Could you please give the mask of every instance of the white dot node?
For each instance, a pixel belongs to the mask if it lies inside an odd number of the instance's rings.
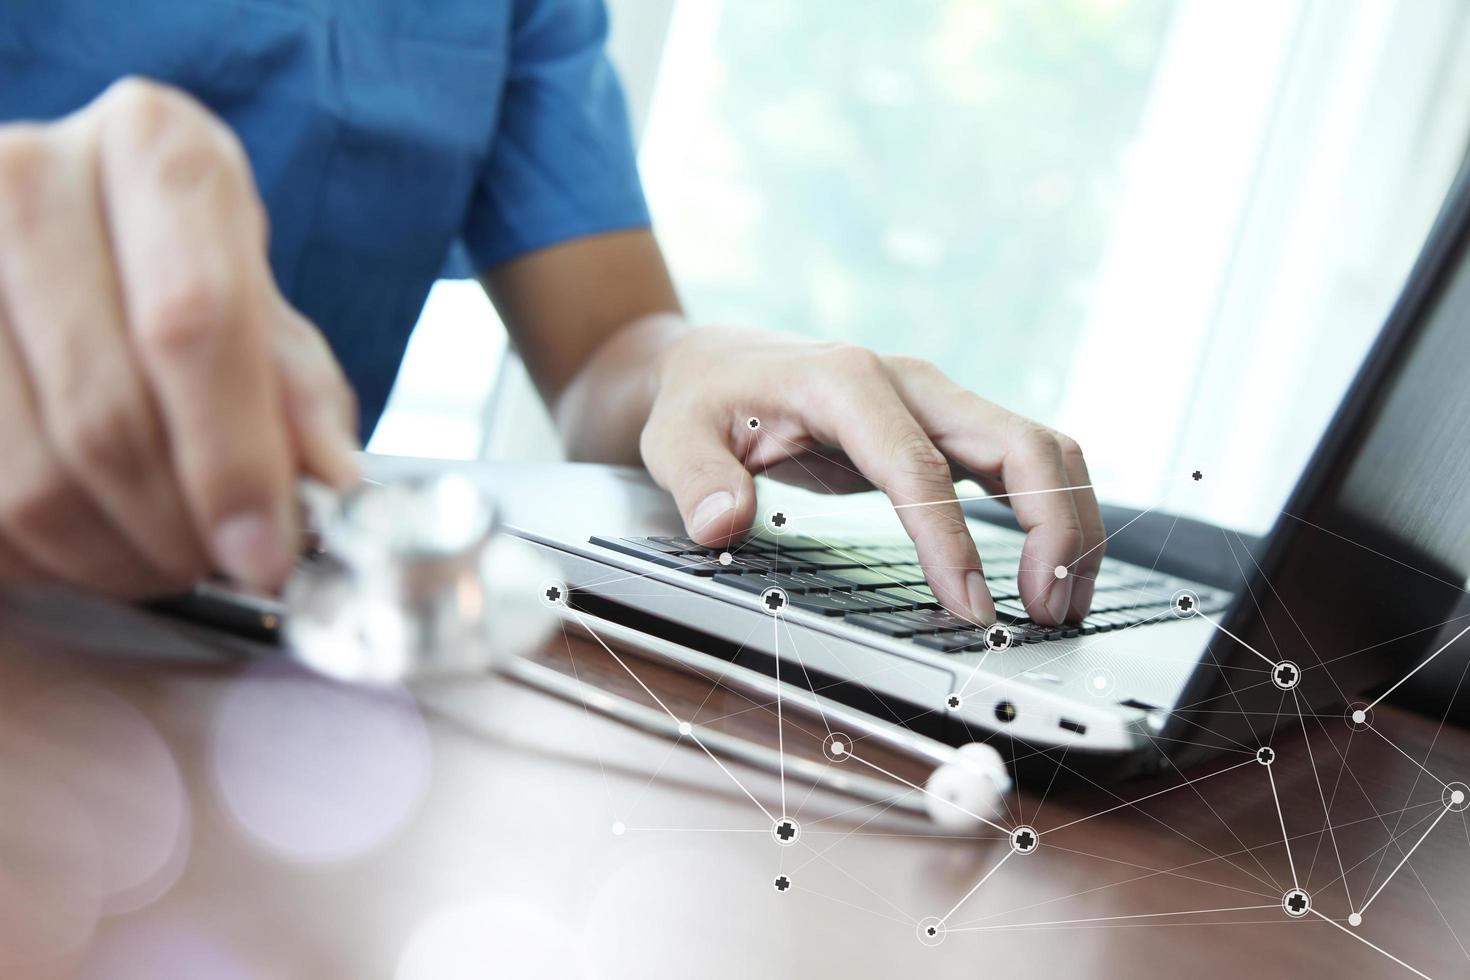
[[[1353,712],[1351,717],[1354,723],[1359,724],[1363,724],[1366,720],[1366,711],[1359,709]]]
[[[612,833],[616,836],[622,836],[626,830],[626,825],[621,821],[616,821],[611,826]]]
[[[1362,915],[1356,912],[1352,912],[1347,919],[1350,926],[1357,927],[1361,925],[1362,921]]]
[[[832,732],[823,741],[823,752],[830,761],[841,761],[849,757],[850,749],[852,743],[850,738],[841,732]]]
[[[1466,798],[1464,791],[1458,789],[1451,792],[1450,799],[1452,804],[1460,804],[1464,802]]]
[[[1470,785],[1458,781],[1445,785],[1442,797],[1442,801],[1446,808],[1452,812],[1464,812],[1470,809]]]
[[[682,736],[688,736],[692,731],[692,725],[688,720],[679,722],[678,727],[679,734]]]
[[[723,566],[729,566],[733,561],[733,555],[727,551],[722,551],[718,557],[718,563]]]
[[[1111,672],[1104,668],[1099,667],[1092,670],[1086,675],[1086,687],[1089,694],[1095,697],[1105,697],[1115,688],[1115,680]]]
[[[1067,566],[1063,565],[1057,565],[1054,570],[1054,575],[1058,580],[1067,579],[1069,572]]]

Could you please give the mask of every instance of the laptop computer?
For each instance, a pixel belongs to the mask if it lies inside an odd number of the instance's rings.
[[[779,675],[955,743],[1005,735],[997,744],[1022,754],[1066,747],[1072,760],[1105,760],[1132,771],[1181,765],[1223,751],[1256,751],[1278,729],[1306,716],[1370,710],[1375,693],[1422,662],[1464,592],[1470,561],[1470,181],[1460,176],[1392,312],[1274,526],[1255,551],[1222,529],[1218,543],[1232,560],[1229,572],[1180,573],[1179,542],[1160,541],[1155,561],[1105,559],[1090,614],[1083,621],[1050,628],[1029,621],[1014,588],[1020,533],[967,507],[968,519],[997,602],[1000,629],[982,628],[940,609],[898,527],[872,506],[835,505],[762,480],[760,512],[769,516],[744,543],[717,553],[686,539],[668,501],[630,471],[611,489],[589,480],[577,519],[517,521],[512,508],[510,530],[539,547],[560,568],[574,606]],[[611,495],[621,500],[620,522],[588,527]]]

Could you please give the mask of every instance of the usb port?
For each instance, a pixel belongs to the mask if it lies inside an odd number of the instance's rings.
[[[1059,722],[1059,727],[1079,735],[1085,734],[1087,729],[1085,724],[1062,718]]]

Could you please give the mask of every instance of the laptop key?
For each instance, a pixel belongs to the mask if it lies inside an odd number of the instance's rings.
[[[699,575],[712,575],[721,569],[716,558],[707,551],[697,554],[671,553],[652,549],[635,539],[622,539],[593,536],[588,540],[593,544],[666,567]]]
[[[972,631],[979,628],[976,623],[958,616],[947,610],[940,609],[911,612],[909,616],[922,621],[934,628],[949,631],[957,631],[961,630]]]
[[[880,570],[864,568],[853,568],[833,571],[826,573],[835,579],[849,584],[853,587],[859,589],[868,589],[886,587],[894,585],[894,579],[884,570]]]
[[[861,613],[879,611],[886,611],[879,604],[861,601],[860,594],[844,593],[831,593],[829,594],[812,594],[790,597],[791,604],[798,608],[828,616],[841,616],[850,613]]]
[[[883,634],[890,637],[901,638],[913,636],[914,632],[912,626],[899,620],[892,615],[876,613],[872,614],[856,614],[847,617],[844,622]]]
[[[789,596],[801,595],[815,591],[810,585],[792,576],[779,573],[767,574],[752,573],[748,574],[737,574],[722,571],[714,575],[712,580],[717,584],[726,585],[747,592],[759,594],[770,588],[777,587],[787,592]]]
[[[1017,600],[999,600],[995,603],[998,614],[1014,619],[1028,619],[1029,615],[1023,605]]]
[[[678,554],[685,550],[667,539],[653,538],[625,538],[624,540],[644,550],[652,550],[667,554]]]
[[[978,634],[970,633],[934,633],[914,637],[913,641],[916,645],[946,653],[960,652],[969,649],[983,647],[983,639]]]
[[[871,594],[890,600],[900,602],[913,608],[921,608],[938,609],[939,605],[930,589],[926,586],[915,586],[911,587],[898,587],[876,590]]]
[[[844,557],[830,553],[802,553],[795,558],[803,569],[824,570],[830,570],[856,568],[861,567],[861,562],[851,558]]]
[[[659,536],[646,539],[645,540],[651,543],[655,542],[662,545],[679,549],[680,553],[698,552],[702,553],[709,552],[711,549],[686,537],[678,536],[669,537]]]

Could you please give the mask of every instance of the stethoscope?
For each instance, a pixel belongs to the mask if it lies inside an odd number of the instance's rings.
[[[548,589],[556,573],[530,544],[497,530],[494,507],[487,489],[460,472],[378,481],[366,480],[342,496],[308,481],[300,490],[321,544],[289,580],[276,615],[286,655],[327,676],[352,683],[400,683],[484,676],[487,669],[660,738],[692,741],[707,752],[772,774],[780,773],[874,804],[925,816],[947,831],[962,832],[988,825],[1012,783],[1000,754],[983,742],[952,746],[750,669],[592,615],[567,604],[565,585]],[[822,720],[829,735],[822,763],[679,717],[654,696],[655,708],[525,657],[560,626],[585,631],[626,667],[615,646],[713,679],[728,689],[773,703],[779,700]],[[933,767],[922,786],[882,770],[887,779],[869,775],[857,752],[875,744]]]

